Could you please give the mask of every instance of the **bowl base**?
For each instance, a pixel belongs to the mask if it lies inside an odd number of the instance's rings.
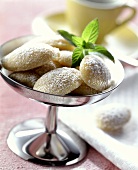
[[[37,119],[32,119],[24,121],[17,125],[11,130],[7,139],[7,143],[10,149],[17,155],[23,159],[34,163],[42,165],[57,166],[65,166],[74,164],[80,161],[86,156],[87,152],[87,144],[78,136],[70,129],[65,125],[61,123],[63,122],[58,121],[58,125],[56,133],[50,134],[46,133],[45,130],[45,126],[44,124],[45,120],[41,118],[35,118]]]

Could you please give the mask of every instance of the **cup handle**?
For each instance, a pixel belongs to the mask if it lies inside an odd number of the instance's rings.
[[[135,6],[134,7],[134,3],[133,5],[131,4],[132,5],[126,4],[126,5],[122,7],[125,9],[126,9],[130,10],[130,14],[125,20],[121,21],[117,20],[116,25],[117,27],[122,25],[126,23],[132,19],[133,19],[137,12],[137,10]]]

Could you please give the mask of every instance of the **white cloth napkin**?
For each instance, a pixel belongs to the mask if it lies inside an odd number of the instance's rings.
[[[138,114],[138,69],[134,69],[132,72],[131,70],[120,86],[108,97],[102,101],[99,102],[95,104],[72,108],[59,108],[59,119],[67,125],[81,137],[88,143],[98,151],[102,154],[114,164],[122,170],[138,170]],[[126,105],[131,111],[131,118],[130,120],[122,129],[115,133],[110,134],[103,131],[98,128],[97,127],[94,118],[95,109],[107,103],[121,103]]]

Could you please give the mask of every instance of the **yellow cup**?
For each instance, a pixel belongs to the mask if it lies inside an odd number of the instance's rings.
[[[66,12],[67,22],[69,23],[71,31],[75,34],[77,35],[81,35],[82,32],[86,25],[92,20],[96,18],[98,18],[99,22],[99,35],[98,39],[96,43],[102,43],[105,36],[106,35],[119,26],[120,26],[126,23],[132,19],[133,19],[136,13],[136,9],[134,1],[133,2],[130,0],[129,3],[130,1],[129,5],[127,2],[129,1],[125,0],[105,0],[107,1],[101,0],[97,0],[99,1],[93,0],[66,0],[67,4],[66,3],[67,7]],[[124,16],[122,18],[122,14],[125,10]]]

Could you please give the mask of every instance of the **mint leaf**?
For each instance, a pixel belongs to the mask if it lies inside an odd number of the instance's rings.
[[[64,38],[71,44],[75,46],[76,47],[74,51],[73,50],[72,61],[72,67],[74,67],[79,66],[79,65],[81,61],[84,57],[86,55],[90,54],[92,52],[97,52],[102,54],[109,58],[111,61],[115,62],[114,59],[114,58],[110,52],[104,47],[99,45],[96,45],[95,43],[98,37],[99,31],[99,24],[98,19],[94,19],[87,25],[82,33],[82,36],[80,37],[74,35],[69,33],[66,31],[62,30],[58,30],[58,33]]]
[[[84,56],[89,55],[89,51],[91,50],[88,49],[84,49],[83,52]]]
[[[94,44],[90,42],[88,42],[84,44],[86,45],[82,46],[86,49],[93,49],[94,48]]]
[[[82,38],[87,42],[95,43],[98,37],[99,33],[99,24],[98,19],[95,19],[91,21],[85,28],[82,33]]]
[[[110,59],[111,61],[115,62],[114,58],[110,52],[104,47],[99,45],[95,45],[94,49],[91,49],[91,51],[96,52],[98,52],[104,55]]]
[[[58,30],[57,32],[71,44],[75,46],[77,46],[73,43],[72,38],[74,36],[76,35],[72,34],[71,34],[66,31],[62,30]]]
[[[76,67],[80,65],[80,63],[84,57],[83,48],[79,47],[75,48],[75,50],[73,51],[72,60],[72,67]]]
[[[72,37],[72,42],[78,47],[82,47],[83,45],[83,41],[84,41],[81,37],[73,36]]]

